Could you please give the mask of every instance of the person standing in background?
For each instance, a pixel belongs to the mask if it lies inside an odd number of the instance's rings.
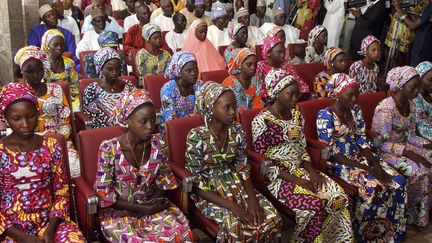
[[[342,30],[344,22],[345,9],[344,4],[344,0],[324,0],[324,6],[327,11],[326,15],[324,19],[323,26],[327,29],[328,33],[327,46],[328,48],[332,47],[339,48],[339,40]]]
[[[258,0],[257,3],[256,13],[251,15],[250,18],[250,24],[251,26],[260,27],[265,23],[271,23],[271,20],[269,16],[265,15],[266,13],[266,5],[265,0]]]

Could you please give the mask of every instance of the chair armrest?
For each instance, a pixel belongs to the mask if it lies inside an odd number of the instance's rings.
[[[80,123],[83,127],[84,125],[85,130],[90,129],[91,129],[92,122],[84,113],[80,111],[81,112],[75,112],[74,115],[77,122],[78,123]],[[78,128],[78,125],[77,126]]]
[[[273,163],[264,156],[254,151],[248,149],[247,151],[247,155],[250,160],[254,162],[259,164],[259,170],[260,174],[265,175],[268,173],[269,169],[272,164]]]
[[[76,186],[76,193],[80,195],[82,198],[86,199],[87,209],[87,213],[90,214],[97,214],[98,198],[93,190],[82,177],[77,177],[72,179],[73,184]]]
[[[368,137],[372,139],[373,145],[374,147],[379,148],[381,146],[382,142],[382,138],[379,133],[371,130],[367,129],[365,132],[367,136]]]
[[[333,149],[327,144],[316,139],[308,138],[306,138],[307,146],[309,146],[320,151],[321,157],[321,159],[326,160],[330,159],[330,158],[333,154]]]
[[[191,192],[192,190],[193,182],[193,178],[190,172],[185,169],[185,168],[180,166],[176,163],[175,162],[171,162],[171,167],[172,171],[176,177],[180,179],[182,184],[182,191],[185,192]]]

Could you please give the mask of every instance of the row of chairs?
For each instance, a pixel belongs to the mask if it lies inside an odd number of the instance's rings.
[[[81,166],[81,176],[74,179],[76,204],[79,225],[88,240],[92,240],[101,237],[97,220],[97,198],[91,187],[95,181],[98,148],[103,140],[110,139],[125,133],[124,129],[117,126],[81,131],[79,135]],[[166,139],[168,146],[168,154],[173,172],[180,184],[180,188],[169,193],[170,198],[189,218],[194,223],[210,236],[215,237],[219,227],[212,221],[202,215],[189,198],[189,194],[192,189],[192,180],[191,175],[185,168],[186,136],[192,128],[203,124],[202,118],[196,116],[168,121],[166,125]],[[316,117],[319,110],[331,105],[334,101],[330,98],[300,102],[298,107],[305,119],[305,125],[304,130],[307,142],[307,150],[311,157],[315,168],[324,172],[326,161],[332,153],[331,149],[325,144],[317,140]],[[247,144],[248,161],[250,165],[254,186],[273,203],[279,211],[289,217],[293,217],[294,213],[276,200],[266,188],[264,184],[264,176],[268,169],[269,162],[261,155],[254,152],[252,148],[252,134],[251,121],[261,110],[240,110],[239,115],[239,120],[247,135],[248,146]],[[387,96],[384,92],[365,94],[360,95],[359,105],[362,109],[367,129],[370,128],[374,111],[378,103]],[[331,177],[343,186],[349,195],[353,196],[357,195],[357,188],[346,183],[337,178]],[[370,130],[367,135],[376,136]]]

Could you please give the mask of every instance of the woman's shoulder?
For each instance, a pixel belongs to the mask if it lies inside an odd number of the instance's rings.
[[[326,119],[330,119],[332,118],[333,106],[329,106],[323,109],[319,110],[317,117],[317,118]]]
[[[169,81],[164,84],[161,89],[161,94],[167,94],[172,93],[176,90],[174,89],[177,88],[177,84],[174,79],[173,79]]]
[[[70,70],[68,69],[73,69],[75,68],[75,64],[73,60],[71,58],[64,56],[63,55],[63,60],[65,67],[65,69]]]

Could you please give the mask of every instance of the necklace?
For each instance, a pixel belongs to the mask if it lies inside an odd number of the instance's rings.
[[[35,147],[36,137],[36,135],[34,135],[33,142],[32,150],[30,151],[34,151]],[[23,153],[22,152],[19,148],[18,145],[15,144],[15,146],[19,153]]]
[[[143,162],[146,149],[147,145],[145,142],[144,145],[142,156],[140,163],[138,163],[138,159],[136,157],[130,142],[127,134],[126,136],[127,142],[132,154],[135,161],[138,166],[138,168],[140,168]]]
[[[219,151],[224,151],[225,145],[227,141],[228,137],[228,133],[225,137],[225,138],[222,144],[221,145],[221,150]],[[215,132],[214,132],[210,126],[209,125],[209,129],[212,134],[215,138],[216,141],[220,143],[220,141],[218,137],[217,137]]]

